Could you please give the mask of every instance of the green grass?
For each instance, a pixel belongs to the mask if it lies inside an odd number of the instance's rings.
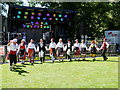
[[[102,62],[102,57],[97,57],[95,62],[92,62],[92,58],[88,58],[86,59],[90,61],[78,61],[68,62],[68,60],[66,60],[63,62],[61,62],[55,61],[55,63],[51,63],[51,61],[48,61],[43,64],[39,64],[41,63],[36,61],[34,65],[30,65],[29,62],[26,62],[26,65],[22,65],[19,63],[17,64],[16,69],[15,71],[9,71],[9,64],[6,64],[0,65],[1,68],[2,66],[2,71],[0,74],[0,76],[2,72],[2,88],[118,88],[118,57],[109,57],[109,60],[104,62]]]

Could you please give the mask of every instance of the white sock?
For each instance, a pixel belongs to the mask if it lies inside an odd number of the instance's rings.
[[[11,60],[7,60],[8,64],[10,61]]]

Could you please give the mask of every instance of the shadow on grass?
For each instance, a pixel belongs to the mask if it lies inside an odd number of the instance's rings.
[[[18,72],[19,75],[24,76],[26,76],[21,73],[30,73],[24,70],[18,69],[16,69],[16,67],[14,72]]]
[[[24,65],[31,65],[31,63],[27,64],[29,63],[25,63]]]
[[[16,67],[14,71],[14,72],[18,72],[18,75],[24,76],[26,76],[21,73],[30,73],[26,71],[19,67]]]
[[[103,61],[105,60],[96,60],[94,61],[106,62],[119,62],[117,61],[109,60]]]
[[[27,67],[23,64],[19,65],[16,65],[16,67]]]
[[[33,64],[41,64],[41,62],[37,63],[36,62]]]

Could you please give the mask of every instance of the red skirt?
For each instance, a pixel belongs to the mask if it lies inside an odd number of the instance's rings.
[[[7,52],[7,54],[6,59],[9,60],[10,60],[9,56],[10,52]]]
[[[33,49],[28,49],[28,57],[31,58],[32,58],[33,54]]]
[[[76,55],[80,55],[80,50],[78,48]]]

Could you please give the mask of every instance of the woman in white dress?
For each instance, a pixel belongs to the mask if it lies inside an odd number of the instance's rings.
[[[82,42],[80,46],[81,50],[81,54],[83,58],[84,61],[85,59],[85,57],[87,53],[87,47],[85,42],[84,41],[83,39]]]
[[[62,57],[62,61],[63,61],[63,57],[64,53],[63,52],[64,46],[61,38],[60,38],[58,43],[57,44],[56,48],[57,46],[57,55],[60,62],[60,57]]]

